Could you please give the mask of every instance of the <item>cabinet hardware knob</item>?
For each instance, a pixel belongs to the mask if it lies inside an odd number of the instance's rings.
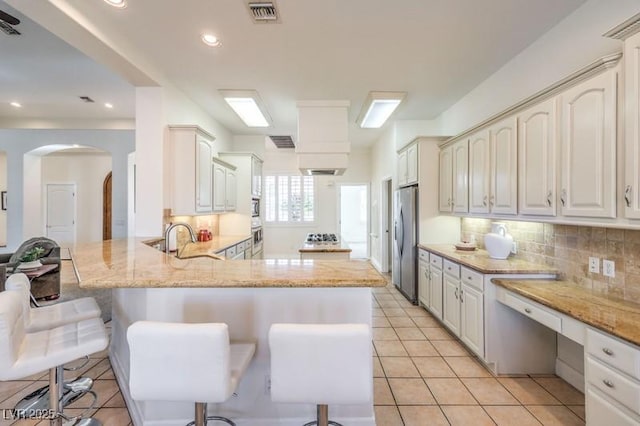
[[[602,350],[606,355],[611,356],[615,353],[610,349],[605,347],[606,348],[602,348]]]
[[[566,202],[566,195],[567,197],[566,189],[562,189],[561,196],[561,200],[562,206],[565,206]]]
[[[482,201],[483,206],[487,206],[487,201],[488,197],[485,195],[483,198],[483,203]]]
[[[531,312],[532,312],[530,308],[526,308],[524,309],[527,314],[531,314]]]
[[[456,300],[458,300],[459,296],[458,298],[458,290],[456,287],[455,292],[455,294],[454,292]]]
[[[464,303],[463,296],[463,291],[461,288],[460,293],[460,299],[461,303]]]
[[[614,388],[614,383],[607,379],[604,379],[603,382],[606,386],[610,388]]]
[[[624,197],[626,204],[627,207],[631,207],[631,197],[632,187],[631,185],[627,185],[625,189],[625,193]]]
[[[553,195],[551,190],[549,190],[547,194],[547,203],[550,208],[552,205],[552,195]]]
[[[469,281],[473,279],[471,278],[473,277],[469,276],[467,278]]]
[[[496,196],[492,195],[489,198],[489,202],[490,206],[493,206],[494,205],[494,201],[495,197]]]

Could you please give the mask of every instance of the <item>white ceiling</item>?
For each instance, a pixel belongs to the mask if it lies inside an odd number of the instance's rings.
[[[381,130],[359,129],[354,123],[368,91],[405,91],[409,94],[394,117],[405,120],[424,120],[436,117],[581,4],[584,0],[319,0],[277,0],[282,23],[269,25],[253,24],[243,0],[129,0],[126,9],[114,9],[101,0],[8,0],[11,4],[35,17],[43,25],[64,36],[64,22],[46,10],[53,4],[117,51],[136,67],[156,80],[168,80],[186,93],[235,134],[289,134],[296,138],[296,101],[317,99],[350,100],[350,138],[354,145],[368,145],[379,136]],[[133,115],[133,91],[126,83],[28,21],[18,27],[26,34],[22,39],[9,41],[8,37],[0,34],[0,47],[5,58],[5,44],[10,50],[11,61],[3,60],[0,70],[0,86],[12,89],[0,91],[0,103],[19,98],[38,103],[38,113],[60,116],[90,116],[84,105],[76,105],[68,99],[86,93],[100,101],[115,97],[121,111]],[[274,128],[255,131],[246,128],[221,99],[218,89],[254,89],[259,92],[273,119]],[[214,50],[201,43],[199,37],[204,32],[212,32],[222,40],[223,46]],[[0,105],[0,115],[19,113]],[[12,9],[0,0],[0,9]]]

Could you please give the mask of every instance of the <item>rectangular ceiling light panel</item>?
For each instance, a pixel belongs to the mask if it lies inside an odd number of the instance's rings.
[[[270,127],[270,118],[263,105],[257,92],[253,91],[220,90],[220,92],[227,103],[248,127]]]
[[[357,121],[361,128],[379,128],[383,125],[396,109],[407,94],[404,92],[370,92],[363,106]]]

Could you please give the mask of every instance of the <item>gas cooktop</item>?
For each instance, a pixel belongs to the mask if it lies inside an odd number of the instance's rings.
[[[305,242],[308,244],[338,244],[339,242],[337,235],[332,233],[308,233]]]

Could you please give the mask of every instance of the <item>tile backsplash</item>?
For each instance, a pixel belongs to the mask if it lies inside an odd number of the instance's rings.
[[[532,262],[546,264],[558,268],[561,279],[572,281],[583,286],[608,293],[640,304],[640,230],[628,230],[609,228],[500,220],[493,221],[505,223],[509,232],[517,243],[518,253],[512,256]],[[492,219],[463,218],[461,222],[461,237],[466,240],[474,236],[480,248],[484,248],[484,235],[490,231]],[[615,278],[607,277],[602,274],[602,259],[615,261]],[[600,258],[600,273],[590,273],[588,269],[588,260],[590,256]]]
[[[185,222],[189,224],[197,234],[200,229],[207,229],[215,236],[219,235],[219,215],[180,216],[173,216],[170,214],[170,210],[165,210],[164,213],[163,222],[164,226],[169,223]],[[183,227],[179,227],[177,230],[177,241],[179,246],[184,245],[189,239],[188,231]]]

